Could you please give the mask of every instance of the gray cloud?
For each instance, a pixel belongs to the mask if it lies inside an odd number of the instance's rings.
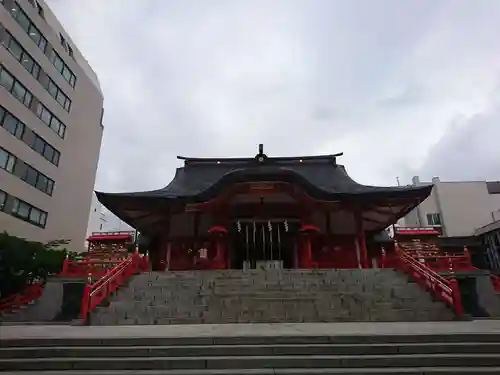
[[[255,154],[257,143],[264,143],[269,155],[290,155],[345,151],[343,162],[353,177],[363,183],[394,184],[396,175],[407,179],[414,172],[453,178],[470,178],[476,175],[495,179],[497,154],[485,151],[484,140],[500,138],[500,126],[494,126],[493,118],[498,115],[492,95],[500,70],[500,1],[410,1],[258,0],[107,0],[47,0],[98,74],[105,94],[105,132],[97,182],[98,190],[117,191],[158,188],[168,183],[179,163],[174,156],[247,156]],[[457,166],[456,146],[466,138],[468,153],[476,162]],[[489,136],[471,134],[480,125]],[[463,123],[452,131],[450,125],[462,117]]]
[[[500,149],[499,145],[500,135],[500,100],[495,100],[489,109],[465,119],[457,120],[451,124],[443,137],[432,147],[421,169],[422,173],[428,178],[431,173],[448,180],[481,180],[485,179],[500,180]]]

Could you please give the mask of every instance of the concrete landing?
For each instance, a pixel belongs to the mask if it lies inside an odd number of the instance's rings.
[[[31,324],[61,324],[71,322],[79,318],[83,293],[86,281],[77,279],[66,279],[55,277],[47,281],[43,290],[41,297],[32,303],[21,307],[11,312],[0,315],[0,325]]]
[[[272,375],[280,374],[295,375],[313,374],[334,375],[359,375],[402,374],[415,375],[500,374],[500,321],[398,323],[296,323],[142,326],[7,326],[0,329],[0,373],[16,375],[23,371],[49,375],[128,374],[153,375],[230,375],[239,374]]]
[[[43,339],[102,338],[132,338],[136,337],[147,338],[241,337],[264,336],[338,336],[397,335],[436,335],[459,334],[500,334],[500,320],[479,320],[475,321],[433,322],[395,322],[387,323],[375,322],[323,323],[282,323],[260,324],[213,324],[191,325],[137,326],[79,326],[55,325],[3,326],[0,330],[0,340],[11,339],[31,339],[39,338]]]

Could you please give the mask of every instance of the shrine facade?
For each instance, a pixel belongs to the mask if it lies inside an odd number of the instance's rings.
[[[112,212],[140,232],[143,238],[148,238],[147,245],[153,270],[285,268],[364,268],[377,267],[380,263],[380,249],[367,249],[367,240],[396,222],[429,196],[433,186],[403,187],[378,187],[359,184],[349,177],[344,166],[337,163],[337,158],[343,154],[294,157],[268,157],[260,144],[258,155],[250,158],[200,158],[178,157],[185,164],[177,169],[174,179],[164,188],[147,192],[115,193],[96,192],[99,201]]]

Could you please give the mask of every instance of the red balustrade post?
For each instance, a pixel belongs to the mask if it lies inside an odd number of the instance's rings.
[[[452,290],[453,303],[456,315],[463,315],[463,308],[461,300],[461,294],[459,284],[455,277],[454,268],[453,262],[452,262],[451,258],[447,258],[449,259],[449,267],[450,277],[449,284]]]
[[[405,270],[404,266],[404,262],[402,258],[402,252],[396,240],[394,240],[394,251],[396,258],[395,263],[396,267],[404,271]]]
[[[61,273],[63,274],[61,275],[66,275],[67,271],[68,273],[69,260],[69,256],[70,255],[66,254],[65,260],[64,260]]]
[[[467,267],[471,268],[473,267],[472,265],[471,256],[469,251],[467,247],[468,246],[464,246],[464,254],[466,259]]]
[[[81,318],[83,322],[84,325],[85,323],[86,325],[88,316],[90,304],[90,297],[92,289],[92,282],[91,275],[89,272],[87,280],[87,283],[84,289],[81,308]]]
[[[446,252],[445,254],[448,258],[447,257],[448,263],[448,267],[449,271],[452,275],[453,277],[455,267],[452,256],[448,256],[448,255]]]
[[[143,258],[142,264],[143,264],[142,268],[144,272],[148,271],[149,267],[149,257],[148,252],[147,250]]]

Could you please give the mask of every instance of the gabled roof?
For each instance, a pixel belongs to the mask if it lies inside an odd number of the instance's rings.
[[[413,187],[380,187],[359,184],[349,177],[343,165],[337,164],[336,158],[342,154],[318,156],[288,157],[269,157],[261,152],[253,158],[234,158],[218,159],[177,157],[184,161],[184,166],[177,169],[174,179],[164,188],[150,191],[123,193],[110,193],[96,192],[99,201],[119,217],[131,225],[137,224],[124,212],[128,209],[135,209],[139,206],[156,206],[160,203],[164,205],[206,202],[218,196],[229,185],[245,182],[272,181],[288,182],[300,186],[305,193],[315,199],[328,201],[354,199],[358,201],[385,199],[406,199],[404,215],[408,210],[408,204],[415,206],[429,195],[433,185]]]

